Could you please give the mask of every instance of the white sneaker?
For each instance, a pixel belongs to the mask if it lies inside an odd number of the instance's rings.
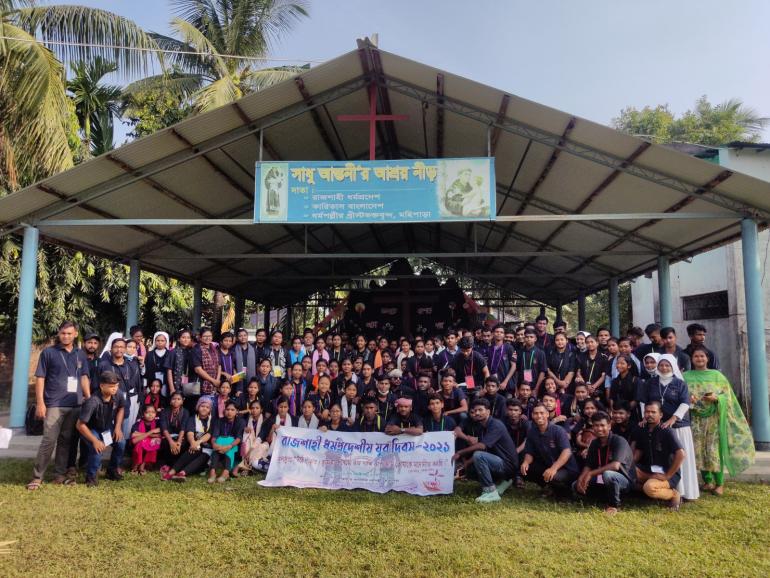
[[[492,491],[483,493],[478,497],[474,500],[478,503],[488,503],[497,502],[501,500],[500,495],[497,490]]]

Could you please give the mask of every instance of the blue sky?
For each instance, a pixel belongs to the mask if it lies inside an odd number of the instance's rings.
[[[764,116],[770,116],[770,76],[766,65],[770,51],[770,2],[761,0],[411,0],[311,0],[309,17],[274,46],[271,54],[277,58],[323,61],[355,48],[355,38],[378,32],[381,48],[606,125],[624,107],[667,103],[678,114],[692,107],[698,97],[705,94],[715,103],[735,96]],[[162,0],[71,0],[76,3],[101,7],[129,17],[148,29],[165,32],[172,14],[170,4]],[[770,140],[770,129],[764,139]]]

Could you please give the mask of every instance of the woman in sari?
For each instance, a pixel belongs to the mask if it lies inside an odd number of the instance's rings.
[[[753,465],[755,454],[753,439],[749,426],[730,384],[724,375],[718,370],[708,369],[708,352],[703,346],[696,346],[691,353],[693,369],[683,374],[690,393],[692,425],[697,466],[701,471],[704,483],[703,489],[719,496],[723,493],[725,469],[732,477]]]

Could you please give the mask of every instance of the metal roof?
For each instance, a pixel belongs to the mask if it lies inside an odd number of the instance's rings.
[[[421,254],[468,273],[499,275],[498,285],[550,304],[573,301],[580,292],[604,288],[610,278],[629,279],[654,268],[659,254],[680,260],[738,237],[741,217],[750,216],[765,222],[770,216],[770,184],[513,95],[384,51],[363,40],[356,49],[287,81],[205,114],[198,115],[0,199],[0,231],[5,235],[28,223],[38,226],[46,239],[118,260],[139,259],[143,268],[276,305],[295,302],[330,284],[329,275],[359,275],[402,254]],[[337,114],[366,114],[369,82],[377,84],[379,112],[409,115],[410,120],[378,126],[378,158],[461,157],[491,154],[496,156],[498,221],[484,223],[299,225],[247,224],[253,212],[254,172],[262,130],[264,159],[311,160],[366,158],[368,151],[367,128],[357,123],[336,123]],[[56,226],[58,219],[138,219],[133,225]],[[241,223],[159,225],[150,219],[243,219]],[[687,218],[650,218],[659,213]]]

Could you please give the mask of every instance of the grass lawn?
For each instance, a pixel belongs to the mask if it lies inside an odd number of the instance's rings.
[[[211,487],[200,477],[183,484],[161,483],[156,476],[130,477],[118,484],[102,480],[98,488],[45,486],[33,494],[23,488],[31,470],[31,461],[6,459],[0,462],[0,541],[16,540],[0,558],[0,576],[253,576],[446,576],[451,575],[502,576],[525,575],[554,576],[770,576],[770,488],[761,485],[730,484],[723,498],[707,496],[676,514],[646,502],[634,501],[616,517],[608,518],[596,507],[542,500],[534,486],[522,492],[510,490],[499,504],[480,506],[473,501],[479,491],[474,483],[458,483],[452,496],[424,498],[392,493],[384,495],[362,492],[260,488],[254,476]]]

